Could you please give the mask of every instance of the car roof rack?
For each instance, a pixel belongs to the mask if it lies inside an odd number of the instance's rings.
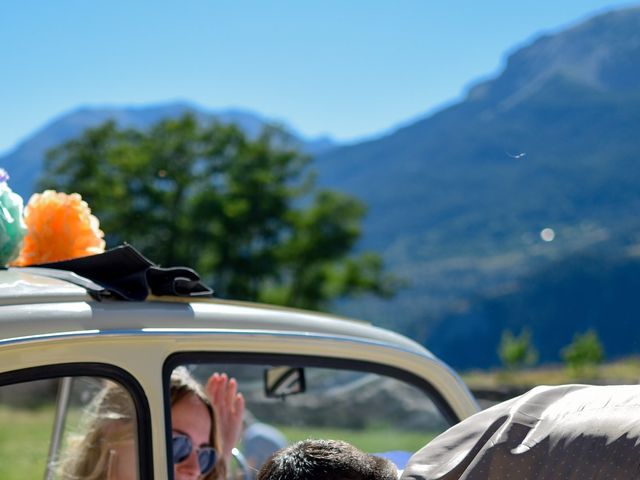
[[[198,274],[192,269],[185,267],[162,268],[152,262],[130,245],[125,244],[106,251],[104,253],[56,262],[32,265],[24,267],[24,271],[32,271],[41,275],[65,280],[85,288],[89,294],[98,299],[112,297],[123,300],[136,301],[144,301],[149,295],[162,296],[193,297],[211,297],[214,291],[201,282]]]

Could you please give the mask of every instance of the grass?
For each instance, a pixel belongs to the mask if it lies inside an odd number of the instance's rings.
[[[53,413],[51,409],[28,410],[3,407],[0,410],[0,479],[5,480],[18,480],[43,478],[45,469],[52,426]]]
[[[38,408],[20,408],[4,406],[0,406],[0,480],[7,480],[40,479],[44,477],[54,420],[54,405],[49,405]],[[77,408],[70,408],[67,414],[66,428],[76,428],[81,415],[82,410]]]
[[[578,376],[573,372],[561,365],[554,365],[525,369],[514,372],[508,372],[503,369],[488,371],[473,371],[465,372],[462,376],[463,380],[472,388],[496,388],[502,386],[517,386],[526,387],[538,385],[553,385],[571,383],[616,384],[636,384],[640,382],[640,357],[629,357],[599,365],[590,370],[586,376]]]

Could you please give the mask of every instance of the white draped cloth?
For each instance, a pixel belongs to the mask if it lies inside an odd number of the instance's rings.
[[[447,430],[412,456],[403,473],[401,480],[589,480],[640,479],[640,385],[599,386],[577,385],[537,387],[523,395],[497,405],[468,418]]]

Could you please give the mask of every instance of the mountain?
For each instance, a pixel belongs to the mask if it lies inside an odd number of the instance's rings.
[[[503,330],[519,334],[525,326],[532,334],[532,343],[536,349],[541,363],[560,363],[562,349],[571,343],[576,333],[583,333],[590,329],[596,330],[609,358],[638,352],[640,348],[640,323],[637,318],[640,307],[640,258],[637,251],[614,255],[610,249],[596,248],[588,252],[580,252],[544,266],[534,273],[525,276],[511,290],[492,295],[485,295],[470,303],[467,309],[445,315],[430,332],[433,354],[453,357],[457,367],[465,369],[476,368],[480,357],[484,366],[495,366],[499,364],[497,349]]]
[[[558,32],[547,34],[510,53],[500,74],[472,86],[463,100],[385,136],[347,146],[334,146],[330,139],[302,140],[304,148],[315,154],[319,184],[357,195],[370,207],[360,248],[380,250],[390,270],[410,283],[392,302],[365,298],[336,305],[337,312],[364,318],[400,330],[426,345],[454,367],[489,366],[497,363],[496,350],[502,330],[529,327],[543,361],[558,361],[558,348],[569,342],[574,333],[596,328],[610,357],[639,351],[634,319],[640,318],[640,305],[634,300],[639,278],[640,201],[640,7],[608,12]],[[200,113],[195,107],[179,104],[135,109],[84,109],[59,117],[0,160],[0,165],[9,168],[14,188],[25,196],[41,168],[42,154],[48,148],[108,118],[142,128],[163,117],[196,110],[198,114],[240,123],[249,132],[255,132],[265,120],[245,112]]]
[[[380,139],[331,150],[317,159],[320,183],[356,194],[370,206],[363,247],[381,250],[391,269],[409,279],[411,286],[390,303],[368,300],[341,304],[340,312],[372,319],[399,329],[427,345],[454,366],[471,365],[470,361],[461,362],[458,351],[471,348],[479,316],[474,314],[486,299],[507,291],[527,297],[522,289],[538,270],[552,264],[565,269],[562,259],[607,244],[611,250],[629,248],[640,239],[640,161],[640,7],[606,13],[558,33],[545,35],[510,54],[500,75],[471,87],[464,100]],[[478,367],[495,362],[495,352],[500,332],[492,331],[491,344],[474,355],[465,350]],[[585,330],[582,318],[563,317],[567,330]],[[538,338],[553,335],[552,323],[539,324]],[[440,349],[444,325],[455,315],[455,328],[446,328],[447,346]],[[548,227],[556,233],[553,241],[543,241],[541,231]],[[526,318],[510,318],[503,325],[526,324]],[[615,354],[630,353],[613,345],[608,349]]]
[[[109,120],[113,120],[121,126],[142,129],[148,128],[163,118],[175,118],[190,112],[203,121],[210,121],[214,119],[223,123],[235,123],[250,136],[256,136],[265,124],[274,122],[252,112],[234,109],[215,111],[207,111],[187,103],[170,103],[166,104],[139,107],[107,108],[81,108],[64,114],[50,122],[21,143],[12,151],[0,158],[0,166],[4,167],[11,174],[11,187],[27,199],[33,191],[35,182],[42,171],[42,163],[47,150],[81,134],[85,129],[97,126]],[[335,143],[328,137],[323,137],[308,139],[289,127],[284,128],[299,140],[302,149],[313,155],[332,149]]]

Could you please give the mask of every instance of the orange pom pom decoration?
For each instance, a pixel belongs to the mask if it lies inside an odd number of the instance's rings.
[[[100,229],[98,219],[92,215],[87,203],[77,193],[69,194],[61,193],[51,190],[47,190],[42,193],[32,195],[24,211],[24,218],[28,231],[18,258],[12,264],[16,266],[27,266],[37,264],[53,262],[102,253],[105,249],[104,234]]]

